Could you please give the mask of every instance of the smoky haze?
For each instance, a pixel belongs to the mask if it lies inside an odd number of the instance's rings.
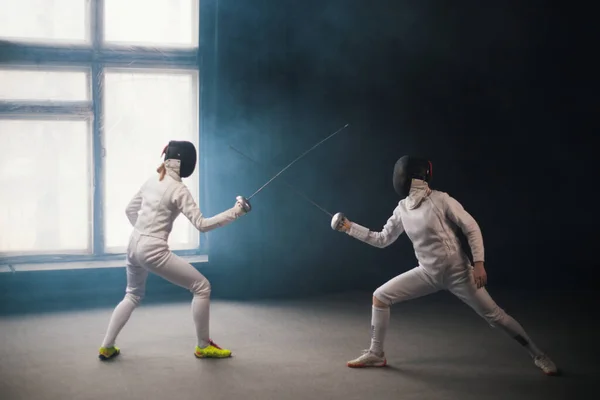
[[[556,229],[552,203],[540,200],[540,191],[559,190],[567,185],[561,166],[547,161],[555,155],[584,150],[579,142],[566,143],[565,117],[572,111],[557,102],[558,93],[573,95],[574,85],[564,83],[565,71],[550,59],[563,43],[553,39],[551,16],[513,1],[490,5],[479,3],[380,1],[266,1],[244,2],[218,1],[217,57],[214,61],[216,82],[206,89],[215,100],[218,111],[214,124],[205,133],[207,183],[204,195],[205,213],[213,214],[229,206],[237,194],[249,195],[305,150],[346,123],[352,126],[327,142],[281,175],[331,212],[344,211],[350,219],[379,231],[398,201],[391,184],[392,167],[399,156],[409,153],[432,158],[434,169],[433,186],[458,198],[482,225],[491,276],[497,284],[525,284],[531,277],[557,283],[546,274],[540,278],[538,271],[545,264],[562,264],[587,273],[591,270],[572,260],[588,239],[575,240],[556,233],[565,229],[585,229],[585,222],[561,220],[565,227]],[[253,199],[253,212],[231,227],[210,233],[211,273],[221,292],[234,296],[294,295],[327,290],[373,289],[384,280],[415,266],[416,261],[406,236],[386,250],[374,249],[331,230],[328,217],[281,183],[275,181]],[[271,168],[259,167],[227,148],[230,144]],[[560,284],[575,284],[577,272],[562,279]],[[544,253],[548,246],[562,249],[554,255]],[[531,174],[523,172],[523,164],[536,171]]]

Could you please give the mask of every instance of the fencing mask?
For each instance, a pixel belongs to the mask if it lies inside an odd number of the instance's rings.
[[[181,178],[187,178],[194,172],[197,160],[197,155],[195,145],[188,141],[170,141],[166,148],[163,150],[164,160],[173,159],[180,160],[180,174]]]
[[[411,187],[412,179],[419,179],[429,183],[432,176],[432,166],[431,162],[425,159],[409,156],[403,156],[395,164],[393,175],[393,184],[395,191],[399,194],[402,199],[408,197]]]

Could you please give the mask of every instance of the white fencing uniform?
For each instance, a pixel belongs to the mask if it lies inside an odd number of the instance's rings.
[[[460,241],[455,231],[459,228],[468,239],[474,262],[484,261],[484,249],[481,231],[477,223],[458,201],[445,193],[429,189],[426,182],[419,180],[413,180],[409,197],[401,200],[381,232],[374,232],[353,222],[348,234],[366,243],[381,248],[391,245],[405,231],[413,244],[418,266],[390,280],[374,291],[374,297],[385,304],[389,305],[416,298],[442,290],[448,290],[472,308],[492,326],[501,328],[529,350],[533,357],[541,354],[519,324],[493,301],[485,288],[478,289],[472,277],[473,268],[468,257],[462,249]],[[388,316],[380,317],[389,319],[389,311],[374,308],[374,319],[378,318],[375,311],[388,311]],[[383,347],[383,338],[377,345],[380,354]]]
[[[207,347],[209,340],[209,307],[211,288],[209,282],[200,272],[187,262],[169,250],[168,239],[174,220],[182,213],[202,233],[229,224],[245,213],[238,204],[230,209],[210,218],[204,218],[188,189],[182,181],[179,174],[180,160],[169,159],[165,161],[166,173],[162,182],[156,174],[148,180],[135,195],[127,207],[126,214],[134,229],[130,237],[126,260],[127,276],[126,296],[114,310],[102,347],[113,347],[117,336],[145,295],[145,289],[148,272],[152,272],[177,285],[187,289],[193,293],[192,310],[197,332],[198,347]]]

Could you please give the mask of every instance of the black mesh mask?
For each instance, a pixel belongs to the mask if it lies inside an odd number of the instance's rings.
[[[425,159],[409,156],[402,156],[396,163],[394,167],[393,178],[393,184],[395,191],[399,194],[402,199],[407,197],[410,191],[412,179],[419,179],[429,183],[432,176],[432,167],[431,162]]]
[[[197,160],[197,153],[194,144],[188,141],[170,141],[168,145],[164,150],[164,161],[171,159],[180,160],[180,174],[181,178],[187,178],[194,172]]]

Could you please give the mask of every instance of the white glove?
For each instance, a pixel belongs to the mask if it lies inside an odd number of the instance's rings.
[[[233,208],[234,212],[237,217],[243,216],[243,215],[247,214],[246,210],[244,209],[243,205],[240,201],[236,201]]]

